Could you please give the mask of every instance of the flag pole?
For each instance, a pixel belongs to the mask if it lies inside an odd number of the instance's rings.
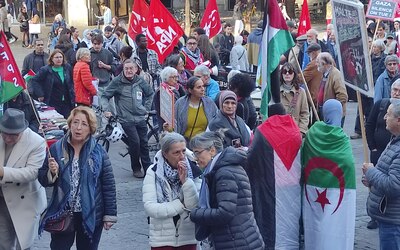
[[[377,19],[377,22],[375,27],[374,36],[373,34],[372,42],[375,40],[378,28],[381,20],[379,19]],[[369,49],[369,54],[371,54],[372,50],[372,44],[371,42],[371,47]]]
[[[295,57],[297,66],[300,70],[300,74],[302,78],[303,83],[304,81],[304,86],[306,94],[308,100],[311,105],[312,110],[315,116],[317,121],[320,121],[320,119],[317,111],[313,101],[306,81],[297,57],[296,55]],[[295,56],[295,54],[292,46],[291,51]]]
[[[356,91],[357,97],[358,107],[360,124],[361,130],[362,139],[363,147],[364,158],[364,162],[367,163],[369,162],[368,148],[366,138],[366,133],[364,123],[364,115],[362,107],[362,102],[361,95],[359,90]]]

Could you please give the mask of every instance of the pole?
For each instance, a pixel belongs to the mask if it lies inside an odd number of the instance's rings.
[[[46,0],[43,0],[42,4],[43,2],[43,23],[46,24],[46,5],[45,4]]]
[[[304,81],[305,90],[308,101],[311,105],[312,110],[315,116],[317,121],[320,121],[320,119],[317,111],[313,101],[308,87],[303,73],[301,70],[300,63],[299,65],[298,58],[295,56],[296,60],[295,60],[297,65],[300,70],[300,74],[302,78],[303,83]],[[291,50],[291,52],[295,55],[295,54],[292,47]]]
[[[189,36],[190,36],[191,23],[190,12],[190,0],[185,0],[185,34]]]
[[[363,144],[364,162],[367,163],[369,162],[368,146],[367,145],[365,128],[364,121],[364,115],[362,107],[362,102],[361,95],[359,90],[357,90],[357,94],[358,108],[360,121],[362,140]]]
[[[375,40],[378,28],[379,25],[381,20],[379,19],[377,19],[377,21],[373,37],[372,41],[374,41]],[[371,45],[369,52],[369,55],[371,55],[372,47]]]

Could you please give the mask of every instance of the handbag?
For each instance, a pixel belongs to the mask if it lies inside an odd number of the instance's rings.
[[[41,24],[37,24],[29,23],[29,33],[32,34],[40,34],[41,32]]]
[[[74,232],[74,218],[73,211],[71,210],[66,210],[60,217],[56,219],[51,220],[47,220],[44,227],[44,230],[50,233],[69,233]]]
[[[74,207],[74,203],[69,210],[64,211],[62,215],[58,218],[46,221],[44,226],[44,230],[50,233],[58,233],[56,234],[65,233],[70,233],[75,231],[74,224],[74,215],[72,209]],[[76,202],[76,198],[81,182],[81,180],[79,176],[79,182],[74,194],[75,199],[72,200]]]

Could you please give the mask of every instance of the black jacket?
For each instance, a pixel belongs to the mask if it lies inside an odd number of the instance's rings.
[[[210,230],[210,234],[209,238],[213,241],[214,247],[219,250],[228,249],[255,250],[264,248],[264,244],[254,218],[252,203],[252,195],[249,180],[245,171],[242,166],[246,160],[246,152],[231,147],[224,149],[218,159],[210,173],[204,176],[208,184],[210,196],[210,208],[200,208],[192,210],[190,214],[191,220],[197,224],[208,226]]]
[[[21,72],[22,75],[24,75],[28,73],[31,68],[36,74],[38,72],[40,68],[48,64],[47,59],[48,61],[49,56],[48,54],[44,52],[43,54],[36,54],[36,52],[34,50],[33,52],[29,54],[24,58],[23,65]]]

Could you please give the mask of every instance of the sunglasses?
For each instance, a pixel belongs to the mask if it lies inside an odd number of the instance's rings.
[[[291,69],[287,70],[288,69],[283,69],[282,72],[282,74],[290,74],[290,75],[294,73],[295,72]]]

